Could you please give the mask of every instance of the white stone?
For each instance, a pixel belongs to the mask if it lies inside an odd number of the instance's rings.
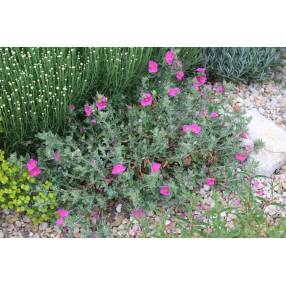
[[[259,164],[255,173],[259,175],[271,176],[275,170],[280,168],[286,164],[286,133],[283,129],[279,127],[270,120],[259,114],[259,113],[256,109],[252,109],[247,112],[247,116],[252,117],[252,118],[248,126],[248,131],[250,139],[254,141],[254,140],[261,139],[265,145],[261,149],[257,154],[253,153],[251,154],[250,159],[257,161]]]
[[[116,211],[119,213],[121,213],[122,208],[122,204],[118,204],[116,208]]]

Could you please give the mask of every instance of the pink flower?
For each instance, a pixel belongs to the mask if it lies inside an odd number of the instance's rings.
[[[30,159],[26,165],[26,168],[29,170],[27,171],[31,171],[34,170],[37,166],[37,161],[33,159]]]
[[[57,225],[59,226],[63,224],[64,219],[61,217],[57,219],[56,224]]]
[[[148,106],[152,104],[153,100],[152,94],[150,93],[145,93],[141,99],[140,100],[140,104],[145,107],[146,106]]]
[[[69,106],[69,110],[72,111],[76,110],[75,109],[75,105],[74,104],[70,104]]]
[[[114,175],[120,174],[124,172],[125,168],[122,164],[117,164],[113,166],[112,173]]]
[[[166,61],[168,65],[172,65],[172,63],[174,59],[174,54],[172,50],[170,50],[166,53],[165,57],[165,61]]]
[[[233,205],[237,206],[241,205],[241,203],[240,199],[234,199],[233,201]]]
[[[208,179],[207,177],[207,184],[208,186],[212,186],[215,185],[216,181],[216,179],[214,178],[209,177]]]
[[[98,110],[104,110],[106,108],[107,104],[107,98],[104,96],[99,96],[98,100],[96,102],[96,106]]]
[[[161,164],[156,162],[154,162],[153,164],[152,162],[151,169],[152,173],[156,173],[160,170],[161,166]]]
[[[160,193],[165,196],[169,196],[171,194],[169,186],[162,186],[160,189]]]
[[[247,132],[243,132],[241,135],[241,137],[245,139],[249,139],[249,137]]]
[[[196,71],[202,73],[206,72],[205,71],[205,68],[199,67],[201,68],[197,68]]]
[[[182,81],[184,78],[184,72],[182,71],[178,71],[176,74],[176,78],[180,81]]]
[[[200,76],[196,76],[196,80],[199,86],[200,86],[206,83],[207,77],[204,75],[198,75]]]
[[[241,161],[239,162],[244,162],[246,160],[246,156],[239,152],[238,151],[235,155],[236,160]]]
[[[216,112],[211,112],[210,117],[212,119],[214,119],[218,117],[218,113]]]
[[[216,90],[218,93],[223,93],[225,90],[224,86],[218,86],[217,85]]]
[[[92,125],[95,125],[97,123],[96,119],[92,119],[91,122]]]
[[[180,94],[181,90],[179,87],[172,87],[174,88],[169,88],[168,93],[168,95],[171,97],[175,97],[179,92]]]
[[[143,215],[143,211],[142,210],[137,208],[137,209],[134,210],[132,214],[132,216],[134,216],[138,221]]]
[[[149,73],[157,73],[158,69],[158,65],[155,61],[151,60],[150,60],[148,64],[148,69]]]
[[[30,177],[36,177],[40,175],[41,173],[41,172],[40,168],[37,167],[35,168],[29,172]]]
[[[56,151],[54,155],[54,160],[56,161],[60,161],[61,159],[61,155],[59,151]]]
[[[195,124],[190,124],[192,125],[183,125],[182,130],[185,133],[189,131],[197,135],[200,134],[201,130],[201,127],[199,125]]]
[[[93,112],[92,110],[92,106],[88,105],[87,104],[84,108],[85,114],[87,117],[91,116]]]
[[[68,211],[63,209],[59,209],[57,212],[58,216],[61,218],[66,218],[69,214],[69,212]]]
[[[201,130],[201,127],[199,125],[195,124],[191,124],[190,127],[190,131],[195,134],[200,134]]]

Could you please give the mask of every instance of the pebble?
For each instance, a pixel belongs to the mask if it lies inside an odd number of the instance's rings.
[[[48,223],[46,222],[44,222],[40,224],[39,229],[41,231],[43,231],[47,229],[48,227]]]
[[[0,232],[0,238],[4,238],[4,233],[1,229]]]
[[[119,213],[121,213],[122,208],[122,204],[118,204],[116,208],[116,211]]]

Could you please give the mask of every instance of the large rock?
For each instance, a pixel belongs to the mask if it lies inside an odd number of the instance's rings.
[[[258,161],[259,165],[256,172],[259,175],[271,176],[275,170],[280,168],[286,164],[286,132],[280,128],[276,125],[270,120],[261,115],[256,109],[252,109],[246,112],[248,116],[253,117],[249,124],[248,129],[249,136],[251,140],[261,139],[264,143],[263,148],[256,154],[252,153],[250,158],[256,161]]]

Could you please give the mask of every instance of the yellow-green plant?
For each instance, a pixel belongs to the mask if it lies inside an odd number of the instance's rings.
[[[50,191],[51,186],[51,182],[47,181],[43,183],[35,178],[29,176],[28,172],[22,167],[11,163],[4,158],[4,152],[0,149],[0,209],[14,210],[27,215],[31,218],[34,223],[38,223],[43,221],[47,221],[56,215],[56,195]]]

